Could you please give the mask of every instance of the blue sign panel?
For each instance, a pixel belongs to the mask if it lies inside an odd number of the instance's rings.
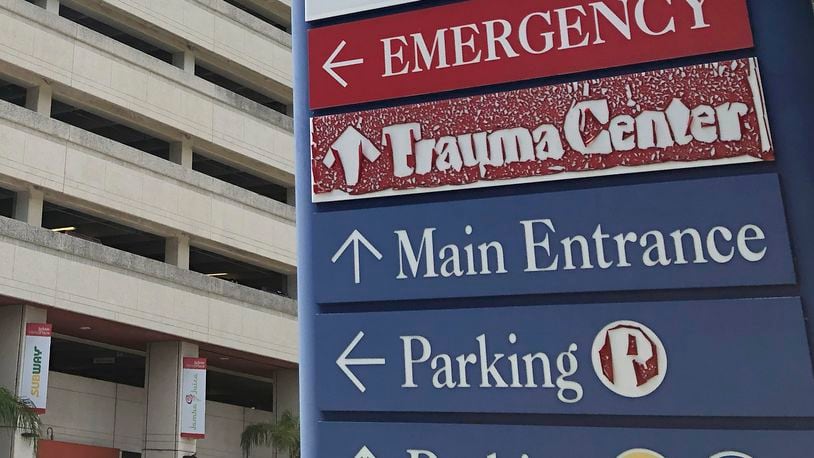
[[[337,458],[618,458],[810,458],[814,449],[814,435],[806,431],[719,431],[652,429],[580,428],[525,426],[509,426],[409,424],[337,423],[321,424],[324,430],[317,445],[318,456]]]
[[[747,300],[575,305],[329,315],[318,316],[317,371],[317,405],[323,411],[375,411],[710,416],[814,416],[814,381],[800,299],[751,299]]]
[[[777,175],[757,175],[572,191],[433,204],[315,213],[315,226],[329,229],[313,239],[314,267],[321,284],[315,291],[317,301],[323,303],[578,292],[792,284],[795,278]]]

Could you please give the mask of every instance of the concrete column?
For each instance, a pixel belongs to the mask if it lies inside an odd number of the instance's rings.
[[[288,274],[286,279],[287,281],[287,291],[288,296],[292,299],[297,299],[297,273]]]
[[[196,453],[196,440],[180,438],[181,415],[182,379],[183,357],[198,357],[199,350],[197,345],[184,342],[161,342],[148,344],[147,353],[146,390],[146,418],[144,458],[182,458]]]
[[[167,238],[165,244],[165,262],[183,269],[189,269],[190,263],[190,240],[188,235],[184,234],[181,234],[176,237]]]
[[[26,97],[26,108],[36,112],[50,117],[53,97],[53,90],[51,86],[44,84],[27,89]]]
[[[41,227],[42,223],[44,199],[44,195],[43,191],[32,188],[26,191],[18,192],[16,196],[14,212],[14,219],[25,222],[33,226]]]
[[[279,419],[282,414],[287,411],[298,417],[299,417],[299,374],[297,369],[283,369],[276,371],[274,380],[275,392],[275,418]],[[277,458],[290,458],[286,450],[281,450],[276,455]]]
[[[186,73],[193,74],[195,73],[195,56],[193,51],[189,48],[183,51],[173,54],[173,65],[185,71]]]
[[[170,148],[169,160],[186,168],[192,169],[193,153],[192,143],[190,139],[185,139],[180,142],[171,143]]]
[[[16,394],[22,370],[22,359],[24,350],[25,334],[26,323],[44,323],[48,319],[46,310],[28,306],[0,306],[0,385]],[[9,428],[0,428],[0,457],[7,458],[35,458],[32,445],[21,437],[21,431],[14,431]]]
[[[278,418],[283,412],[288,411],[295,415],[299,416],[299,371],[296,369],[282,369],[275,372],[276,400],[276,406],[275,413]]]
[[[45,9],[50,12],[57,14],[59,13],[60,1],[58,0],[36,0],[36,5],[41,7]]]

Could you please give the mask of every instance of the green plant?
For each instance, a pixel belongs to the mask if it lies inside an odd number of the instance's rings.
[[[21,430],[25,439],[33,443],[35,447],[41,431],[41,421],[39,416],[35,410],[33,405],[28,399],[20,399],[11,392],[4,388],[0,388],[0,426],[3,426]]]
[[[288,411],[285,411],[276,423],[263,423],[248,425],[241,436],[241,446],[246,457],[247,457],[253,447],[272,447],[278,451],[287,451],[291,458],[300,458],[300,437],[299,418]]]

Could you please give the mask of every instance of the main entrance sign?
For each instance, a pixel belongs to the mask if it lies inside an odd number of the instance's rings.
[[[531,426],[450,425],[444,424],[327,423],[316,448],[320,457],[356,458],[570,458],[809,458],[814,447],[814,436],[808,431],[754,431],[650,429],[634,428],[578,428]]]
[[[322,411],[374,411],[693,416],[810,416],[814,414],[814,381],[799,298],[572,305],[354,314],[329,314],[318,317],[318,379],[317,404]]]
[[[315,213],[315,225],[331,230],[312,240],[313,266],[322,286],[314,292],[319,303],[330,303],[600,291],[613,291],[794,284],[795,278],[778,181],[775,175],[759,175],[524,195],[480,200]]]
[[[772,160],[774,156],[757,63],[755,59],[745,59],[436,102],[314,118],[311,122],[313,197],[316,202],[565,179],[669,169]]]
[[[462,2],[345,24],[309,30],[310,101],[312,109],[345,105],[579,72],[651,61],[751,47],[753,43],[745,0],[601,0],[590,2],[575,0],[512,0],[510,9],[505,3],[492,0],[470,0]]]

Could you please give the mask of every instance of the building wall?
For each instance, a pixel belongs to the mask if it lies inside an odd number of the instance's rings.
[[[74,208],[169,239],[183,234],[191,244],[291,276],[296,272],[294,208],[193,171],[189,166],[172,163],[50,118],[48,112],[41,113],[0,101],[0,185],[18,192],[36,188],[50,202]],[[24,0],[0,0],[0,76],[30,87],[46,85],[58,96],[125,120],[165,139],[191,143],[195,151],[215,154],[254,173],[293,185],[292,119],[214,85],[181,68],[156,59]],[[77,240],[1,220],[0,253],[9,261],[0,266],[0,295],[80,313],[291,362],[297,359],[296,305],[289,299],[266,293],[221,294],[233,285],[193,274]],[[140,20],[143,34],[153,34],[156,40],[185,40],[204,56],[217,55],[228,63],[223,71],[262,75],[268,84],[291,88],[290,36],[219,0],[183,0],[186,10],[177,8],[178,2],[78,0],[70,4],[84,4],[123,22]]]
[[[0,260],[0,289],[3,293],[25,301],[68,310],[192,340],[221,346],[295,363],[298,356],[298,339],[294,301],[282,297],[233,284],[73,237],[30,226],[24,223],[0,217]]]
[[[282,369],[299,361],[296,300],[189,271],[190,246],[285,275],[294,287],[297,263],[294,207],[192,170],[192,152],[238,169],[282,188],[283,194],[294,185],[293,123],[285,106],[292,102],[291,37],[287,32],[221,0],[0,0],[0,79],[27,90],[26,108],[0,100],[0,187],[17,193],[15,220],[0,216],[0,301],[7,304],[30,304],[44,315],[48,309],[101,319],[185,344],[196,355],[199,347],[252,356],[245,359],[275,371],[277,412],[264,412],[208,402],[208,439],[197,441],[198,458],[239,457],[239,434],[250,422],[274,420],[283,410],[298,410],[297,369]],[[43,418],[59,441],[142,452],[146,445],[145,389],[54,373],[50,378],[49,411]],[[166,263],[41,228],[44,202],[91,215],[166,239]],[[171,144],[170,161],[51,118],[51,102],[60,101]],[[60,3],[173,53],[171,64],[58,15]],[[278,101],[273,110],[195,75],[196,64]],[[291,24],[289,0],[239,0],[245,5],[279,18],[282,29]],[[0,351],[0,385],[14,387],[18,361]],[[21,322],[0,322],[0,328],[19,333]],[[177,456],[189,443],[175,443]],[[270,450],[260,450],[255,456],[273,456]],[[158,432],[174,437],[172,428]],[[14,458],[31,455],[14,451]],[[0,456],[9,448],[0,443]]]
[[[49,401],[47,413],[43,416],[44,428],[53,428],[53,438],[58,441],[118,449],[140,453],[144,444],[145,413],[145,396],[144,389],[52,372],[49,383]],[[198,442],[197,457],[202,458],[233,458],[242,456],[240,446],[240,434],[248,424],[273,421],[275,413],[212,402],[207,402],[207,438]],[[252,458],[272,457],[272,450],[260,448],[252,452]]]
[[[74,0],[71,2],[96,11],[103,15],[124,18],[136,28],[141,23],[148,23],[160,30],[153,33],[162,35],[162,39],[168,42],[194,46],[204,59],[215,62],[228,71],[234,66],[243,79],[262,85],[293,87],[293,76],[290,35],[258,19],[244,15],[233,6],[219,0],[177,0],[173,2],[157,0]],[[280,91],[281,98],[291,101],[290,91]],[[261,1],[256,4],[272,5],[276,2]],[[290,14],[286,11],[279,14]],[[230,60],[234,65],[225,62]]]
[[[233,95],[176,67],[157,60],[127,46],[21,0],[0,0],[0,55],[0,61],[5,63],[5,71],[25,80],[46,79],[63,97],[88,104],[99,110],[124,116],[134,111],[144,116],[134,121],[146,128],[171,136],[181,134],[189,135],[201,149],[247,164],[259,172],[276,176],[293,184],[293,131],[290,120],[269,109]]]
[[[157,235],[188,234],[197,244],[217,251],[242,252],[242,257],[263,266],[286,272],[293,272],[296,266],[294,213],[291,207],[201,174],[188,173],[181,166],[0,100],[0,178],[10,186],[38,185],[53,200],[69,202],[88,211],[108,215],[117,213],[137,228]]]

